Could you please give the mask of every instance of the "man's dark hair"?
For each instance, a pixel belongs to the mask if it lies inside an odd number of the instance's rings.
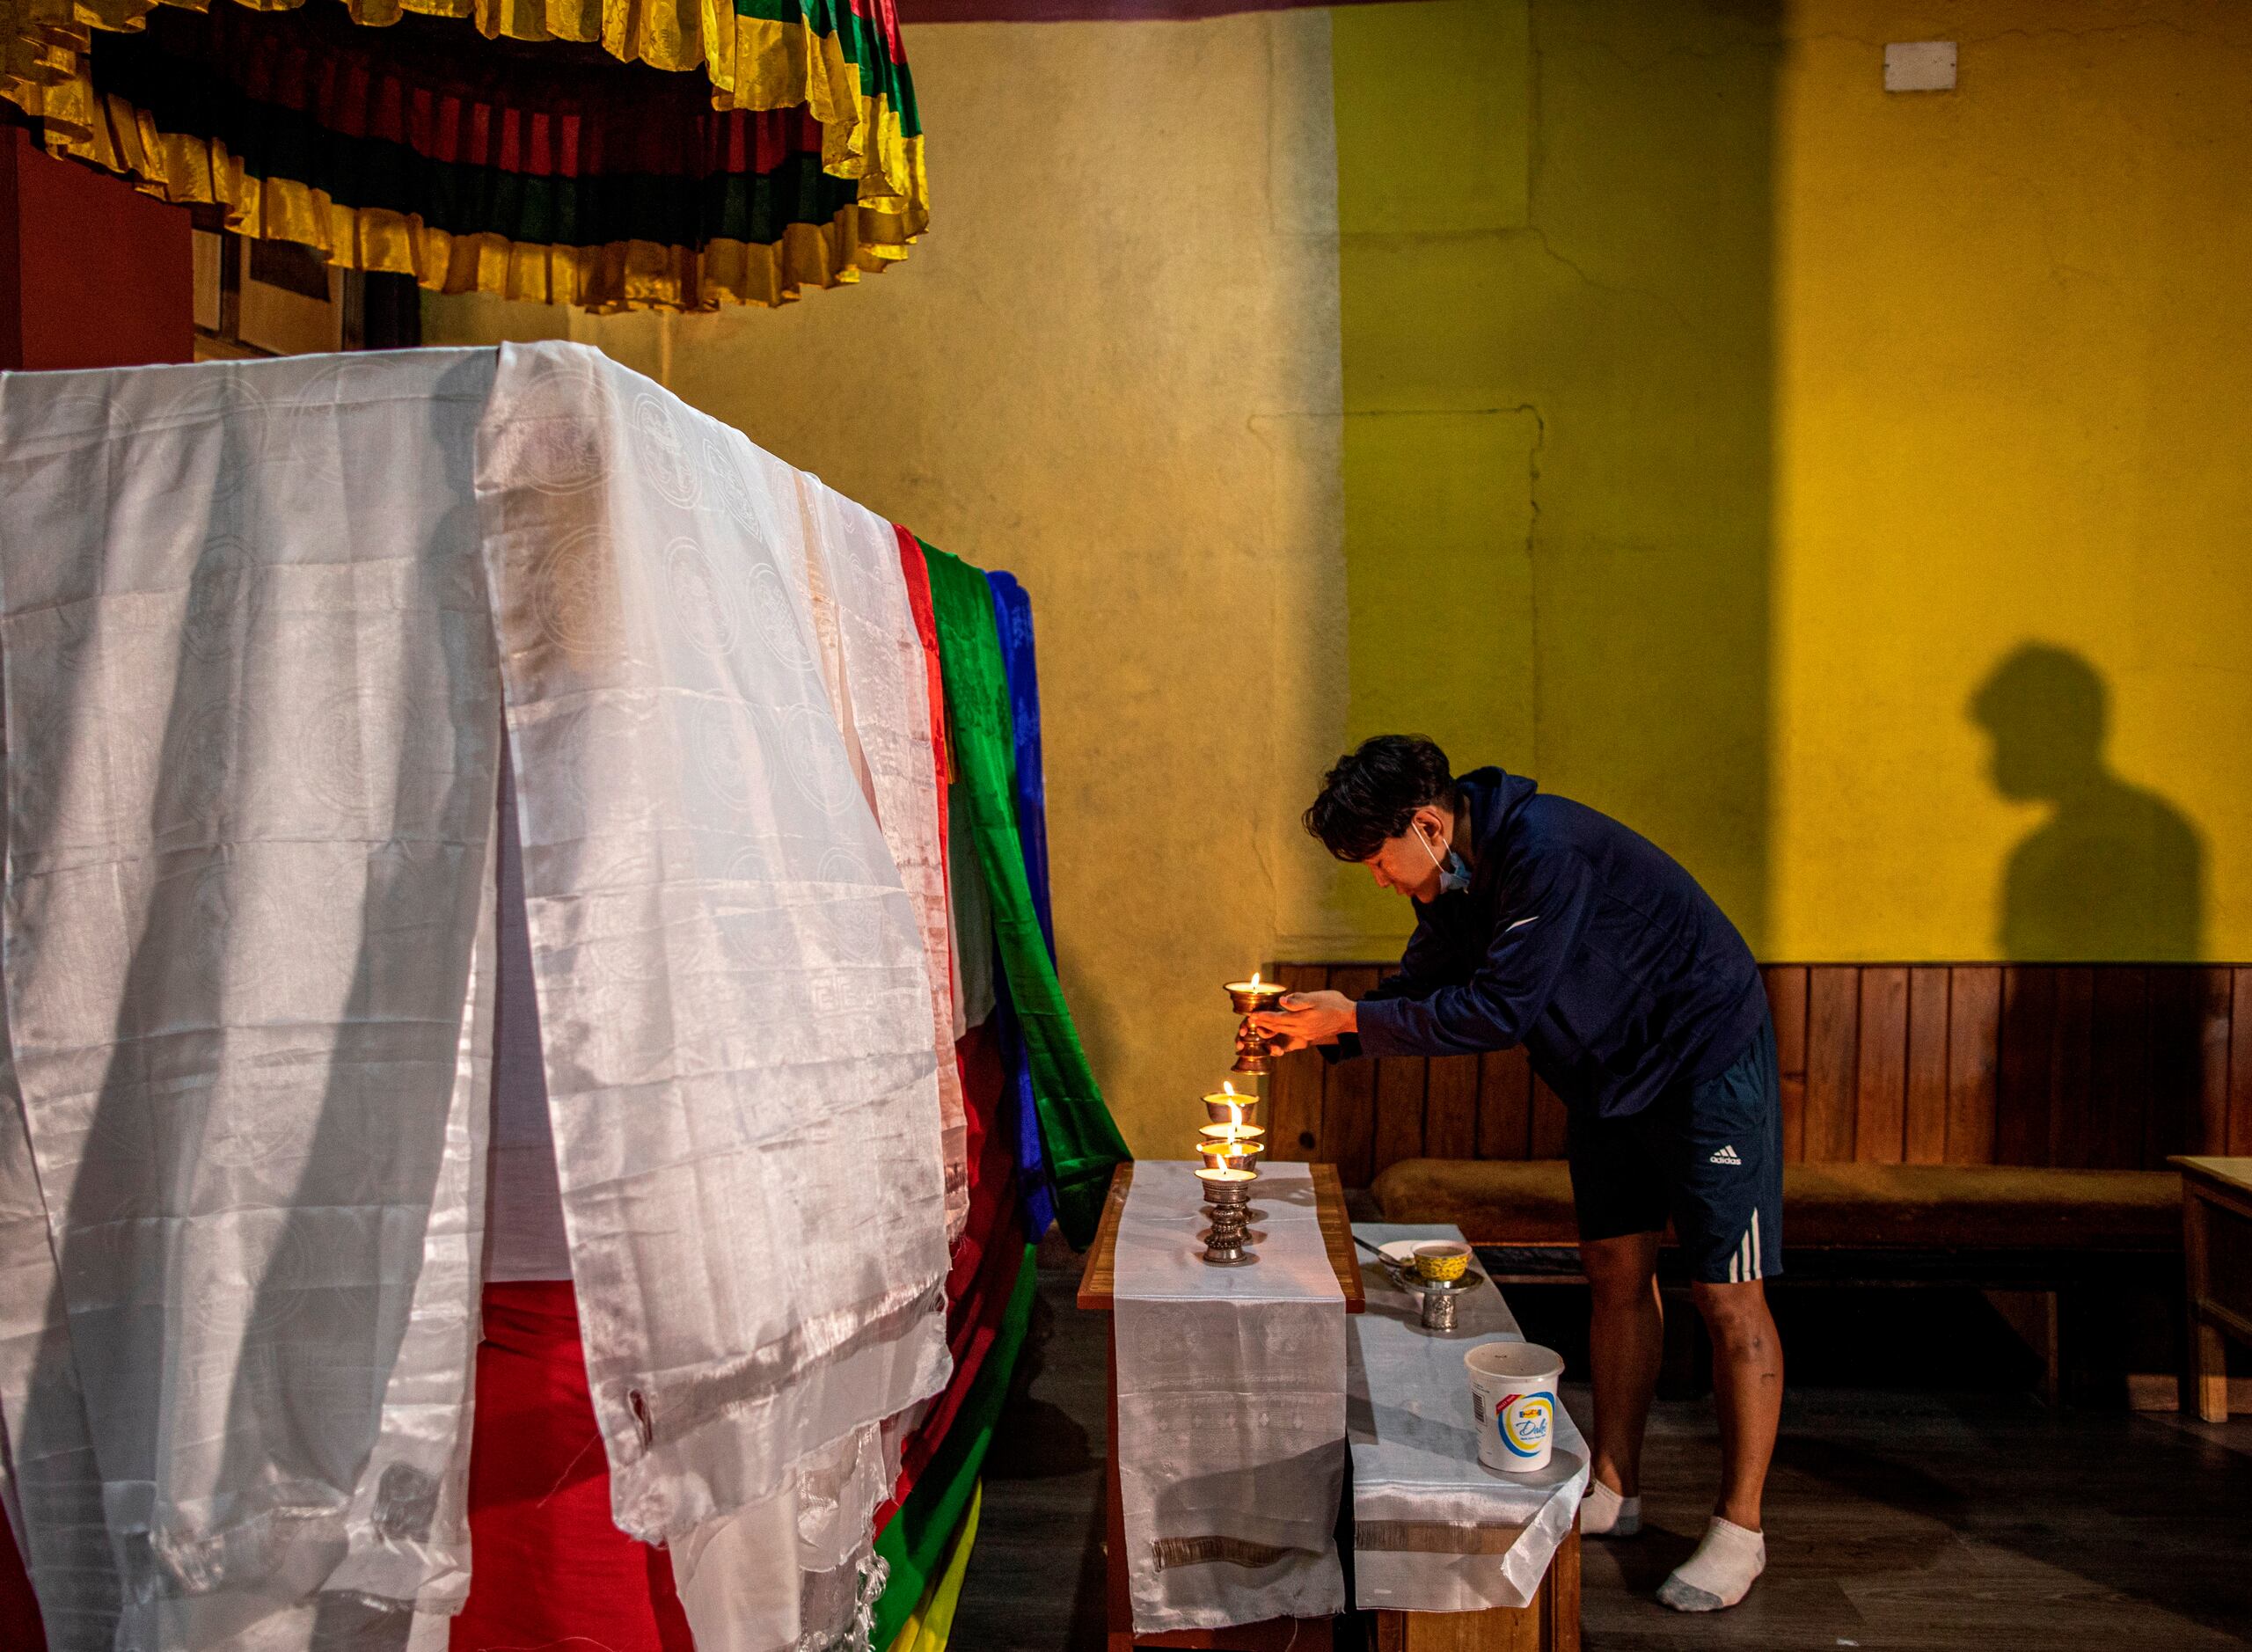
[[[1340,860],[1359,862],[1372,857],[1386,839],[1404,834],[1416,808],[1430,803],[1451,810],[1457,792],[1446,755],[1434,742],[1424,736],[1389,735],[1372,737],[1340,760],[1325,776],[1321,791],[1303,817],[1306,829]]]

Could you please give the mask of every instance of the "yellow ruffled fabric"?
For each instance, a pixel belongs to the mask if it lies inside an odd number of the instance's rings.
[[[494,234],[457,236],[395,211],[340,206],[317,187],[250,174],[222,143],[163,131],[121,98],[91,103],[86,140],[58,144],[50,132],[49,148],[134,179],[143,191],[174,202],[220,204],[238,233],[312,245],[340,267],[413,274],[423,287],[444,293],[481,293],[513,299],[579,306],[598,312],[649,309],[713,311],[727,303],[773,306],[797,299],[806,286],[827,288],[854,282],[901,259],[920,224],[863,203],[844,207],[828,224],[791,224],[774,245],[722,240],[696,249],[632,239],[594,247],[526,245]]]
[[[391,210],[338,207],[321,191],[290,180],[252,178],[216,142],[159,131],[141,110],[94,91],[85,62],[93,28],[138,29],[158,2],[208,10],[207,0],[0,0],[0,94],[42,122],[48,152],[102,165],[168,201],[219,203],[236,232],[303,242],[344,267],[411,273],[434,291],[486,293],[607,311],[650,308],[712,311],[726,302],[773,305],[796,298],[804,286],[836,287],[902,259],[929,223],[922,135],[909,135],[887,95],[869,92],[838,39],[795,24],[739,17],[729,0],[342,0],[355,22],[380,26],[411,12],[471,20],[486,38],[601,43],[613,56],[669,70],[707,69],[716,108],[762,110],[808,105],[823,129],[823,171],[859,181],[859,201],[825,226],[793,225],[774,246],[720,241],[698,251],[634,241],[593,248],[521,245],[494,234],[458,238]],[[289,10],[304,0],[233,0],[260,10]]]

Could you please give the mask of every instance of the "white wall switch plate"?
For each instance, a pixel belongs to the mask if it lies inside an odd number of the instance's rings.
[[[1884,49],[1884,90],[1896,92],[1949,91],[1956,89],[1957,49],[1954,41],[1921,41],[1888,44]]]

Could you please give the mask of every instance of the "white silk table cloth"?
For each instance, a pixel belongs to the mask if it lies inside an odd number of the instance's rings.
[[[1346,1306],[1320,1232],[1309,1167],[1298,1163],[1268,1166],[1253,1188],[1254,1264],[1219,1268],[1202,1262],[1202,1188],[1188,1161],[1137,1161],[1116,1232],[1114,1279],[1119,1466],[1134,1629],[1139,1633],[1225,1626],[1284,1618],[1327,1618],[1346,1607],[1334,1533],[1345,1464]]]
[[[945,1181],[926,930],[864,790],[802,591],[807,528],[798,474],[592,350],[553,344],[0,378],[0,656],[6,725],[5,1095],[0,1095],[0,1389],[7,1500],[56,1651],[439,1648],[470,1583],[464,1489],[492,1099],[497,779],[505,717],[557,1188],[618,1524],[670,1550],[703,1652],[777,1652],[847,1636],[870,1591],[867,1518],[892,1478],[882,1423],[944,1385]]]
[[[1419,1302],[1371,1261],[1363,1265],[1365,1311],[1351,1319],[1349,1334],[1349,1407],[1352,1468],[1356,1604],[1364,1610],[1462,1612],[1530,1604],[1556,1548],[1573,1527],[1590,1473],[1587,1446],[1560,1402],[1551,1464],[1546,1470],[1523,1475],[1490,1470],[1479,1462],[1477,1418],[1463,1355],[1482,1342],[1525,1340],[1496,1287],[1488,1283],[1459,1299],[1457,1331],[1439,1334],[1421,1327]],[[1368,1242],[1463,1240],[1456,1226],[1361,1224],[1353,1232]]]

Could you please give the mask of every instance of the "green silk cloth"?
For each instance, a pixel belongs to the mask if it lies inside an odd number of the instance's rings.
[[[1018,1277],[998,1334],[944,1442],[876,1541],[875,1551],[888,1564],[888,1576],[875,1605],[872,1648],[889,1648],[921,1602],[968,1515],[981,1470],[1028,1329],[1038,1281],[1032,1246],[1027,1246]]]
[[[1035,911],[1015,816],[1014,726],[990,585],[981,571],[925,545],[958,785],[966,786],[969,813],[988,888],[1003,972],[1022,1034],[1060,1227],[1075,1248],[1092,1242],[1115,1166],[1130,1158],[1091,1072],[1061,990]]]

